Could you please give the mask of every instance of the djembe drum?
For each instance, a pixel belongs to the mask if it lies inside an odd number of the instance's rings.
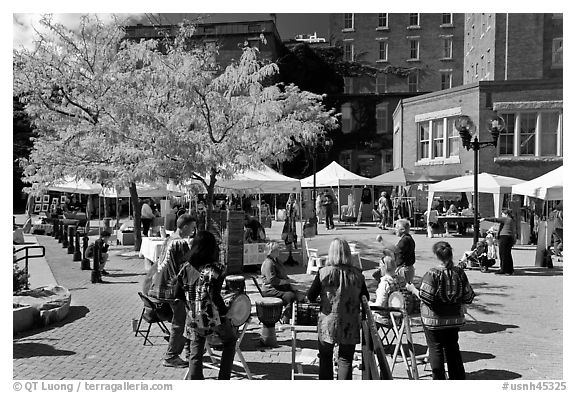
[[[273,297],[265,297],[256,301],[256,309],[258,318],[262,324],[261,342],[264,346],[277,347],[277,342],[275,329],[275,325],[282,317],[283,305],[282,299]]]
[[[231,276],[226,276],[225,280],[227,285],[228,290],[234,293],[245,293],[245,280],[244,276],[238,275],[229,275]]]

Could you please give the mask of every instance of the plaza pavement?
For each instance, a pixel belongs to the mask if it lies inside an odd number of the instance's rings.
[[[13,379],[104,379],[167,380],[182,379],[186,369],[164,368],[161,359],[167,345],[156,325],[151,330],[153,346],[143,346],[143,337],[134,337],[131,320],[139,317],[143,306],[137,294],[145,274],[143,260],[136,257],[131,246],[112,246],[104,284],[91,284],[89,271],[81,271],[80,266],[52,236],[36,235],[37,242],[46,247],[46,259],[31,260],[31,287],[55,282],[69,289],[72,294],[71,314],[63,321],[48,327],[24,332],[13,337]],[[535,249],[526,245],[514,248],[515,274],[511,276],[484,274],[476,270],[467,270],[468,276],[477,296],[468,310],[469,321],[460,334],[460,346],[468,379],[521,379],[525,380],[548,379],[558,380],[564,377],[563,362],[563,265],[558,262],[553,269],[534,267]],[[289,325],[284,325],[277,331],[279,348],[264,348],[257,343],[261,327],[254,313],[241,346],[244,356],[255,379],[277,380],[290,379],[291,346]],[[391,231],[383,231],[370,224],[359,226],[344,226],[337,223],[336,229],[329,231],[319,225],[319,235],[308,241],[308,245],[325,252],[330,241],[337,236],[356,242],[361,255],[367,284],[373,298],[376,285],[371,276],[381,252],[381,246],[375,239],[377,234],[383,234],[385,242],[395,243],[397,239]],[[457,259],[471,246],[472,238],[450,237],[428,239],[423,233],[415,233],[417,279],[436,263],[431,251],[433,243],[439,240],[447,240],[452,244]],[[298,251],[294,255],[301,265],[288,268],[289,274],[304,291],[311,282],[314,276],[305,274],[305,267]],[[299,333],[298,348],[316,348],[316,333]],[[282,223],[273,221],[273,228],[266,230],[269,238],[279,240]],[[415,333],[416,353],[425,353],[425,341],[422,333]],[[407,379],[404,364],[397,363],[393,373],[395,378]],[[419,366],[420,379],[431,379],[430,370]],[[257,291],[250,281],[246,281],[247,294],[253,297]],[[206,378],[216,378],[217,371],[205,368]],[[361,374],[355,361],[354,378],[359,379]],[[281,259],[288,255],[284,252]]]

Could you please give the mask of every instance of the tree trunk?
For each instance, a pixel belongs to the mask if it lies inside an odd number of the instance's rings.
[[[141,243],[142,239],[141,230],[141,209],[139,205],[139,199],[136,187],[136,183],[132,182],[134,183],[130,183],[129,189],[130,193],[131,201],[133,209],[134,223],[134,240],[135,238],[134,249],[136,251],[140,251]]]
[[[216,180],[216,174],[212,170],[210,177],[210,181],[207,188],[206,211],[205,230],[209,231],[211,223],[213,212],[213,205],[214,191]]]

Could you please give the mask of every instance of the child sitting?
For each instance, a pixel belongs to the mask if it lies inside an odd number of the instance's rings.
[[[376,299],[374,303],[371,303],[372,306],[384,307],[388,307],[388,298],[391,293],[400,290],[395,271],[396,267],[394,252],[386,247],[383,251],[384,256],[382,257],[377,270],[373,274],[373,278],[379,283],[376,292]],[[379,312],[377,311],[374,313],[376,322],[387,325],[390,324],[389,315],[387,312]]]
[[[488,233],[485,240],[480,240],[478,241],[474,250],[465,252],[458,265],[464,269],[470,267],[480,267],[481,272],[487,273],[489,267],[493,266],[496,262],[495,258],[497,253],[493,235]]]

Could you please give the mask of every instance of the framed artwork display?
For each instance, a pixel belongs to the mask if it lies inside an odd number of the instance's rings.
[[[64,195],[60,197],[60,203],[62,204],[66,203],[67,197]]]
[[[34,212],[37,213],[41,211],[41,209],[42,205],[40,204],[35,204],[34,208]]]
[[[48,211],[49,205],[47,204],[43,204],[42,207],[42,212],[44,212]]]
[[[39,195],[35,197],[35,203],[42,203],[42,196]]]
[[[57,209],[56,208],[57,205],[53,203],[53,204],[50,205],[50,211],[53,212]]]
[[[54,205],[58,204],[58,199],[59,198],[55,197],[53,198],[52,199],[52,205]]]
[[[43,195],[43,197],[42,201],[44,204],[48,204],[50,201],[50,196],[48,195]]]

